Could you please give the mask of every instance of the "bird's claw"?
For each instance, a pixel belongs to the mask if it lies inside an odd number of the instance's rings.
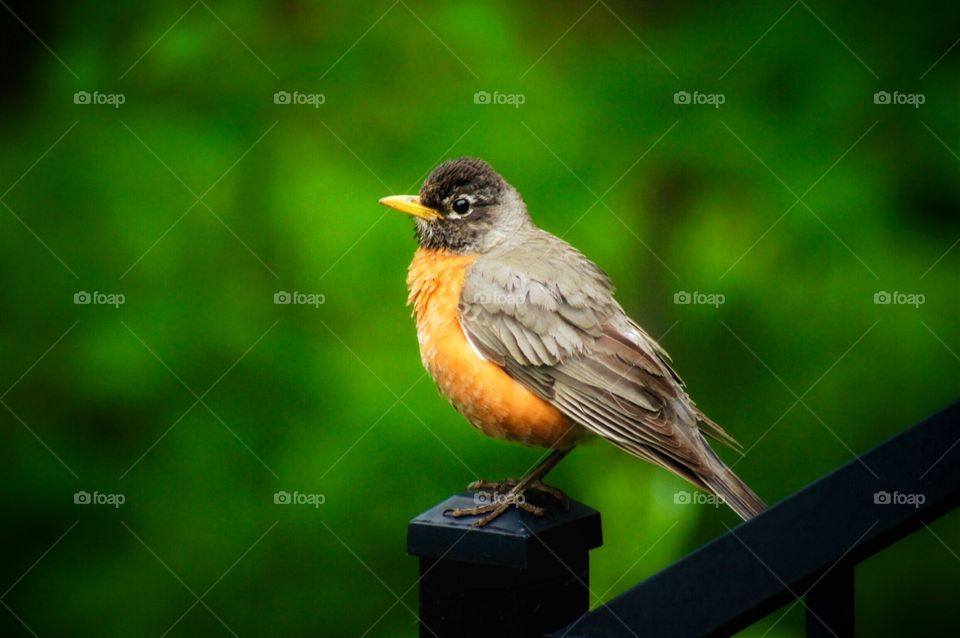
[[[518,483],[516,479],[508,478],[501,481],[478,480],[472,482],[467,485],[467,489],[471,491],[479,491],[490,490],[497,494],[504,494],[508,493],[515,488]],[[539,480],[529,483],[527,490],[534,490],[551,496],[563,506],[565,510],[569,510],[569,498],[567,494],[560,489],[546,484]]]
[[[493,502],[467,508],[456,508],[443,512],[457,518],[468,516],[485,516],[472,523],[476,527],[483,527],[497,518],[508,510],[512,505],[539,517],[545,514],[544,508],[528,502],[524,499],[522,493],[512,494],[508,492],[503,494],[493,493]]]
[[[467,486],[469,490],[477,492],[475,499],[478,503],[475,507],[457,508],[443,512],[456,518],[467,516],[483,516],[472,524],[477,527],[483,527],[497,518],[513,506],[539,517],[545,515],[545,508],[526,501],[525,494],[531,490],[549,495],[562,504],[565,509],[569,510],[569,501],[567,496],[562,490],[545,484],[538,480],[522,486],[520,481],[513,479],[507,479],[503,481],[490,481],[480,480],[472,482]]]
[[[477,480],[472,482],[467,485],[467,489],[471,491],[490,490],[499,493],[505,492],[516,486],[517,480],[512,478],[508,478],[501,481]]]

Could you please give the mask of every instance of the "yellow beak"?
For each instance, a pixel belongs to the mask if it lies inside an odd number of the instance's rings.
[[[426,220],[435,220],[443,217],[440,213],[433,209],[422,205],[418,196],[400,195],[381,198],[379,201],[380,204],[403,213]]]

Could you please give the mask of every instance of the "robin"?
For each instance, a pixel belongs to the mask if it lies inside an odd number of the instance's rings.
[[[481,516],[474,524],[483,527],[514,505],[541,516],[543,510],[523,497],[531,488],[564,499],[563,493],[541,481],[586,435],[597,435],[629,453],[664,468],[703,490],[718,496],[745,520],[765,510],[765,503],[713,452],[704,435],[739,449],[739,445],[724,429],[704,415],[690,399],[665,350],[625,313],[613,296],[613,285],[605,272],[571,245],[534,225],[519,192],[481,159],[463,158],[442,163],[427,178],[418,196],[392,196],[379,199],[380,204],[414,217],[418,247],[408,271],[409,302],[413,307],[422,362],[443,394],[472,425],[489,436],[552,450],[552,454],[519,481],[474,481],[471,489],[496,489],[498,496],[489,503],[450,511],[453,516]]]

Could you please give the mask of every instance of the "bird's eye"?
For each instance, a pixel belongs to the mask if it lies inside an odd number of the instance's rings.
[[[470,207],[470,201],[463,197],[457,199],[453,202],[452,207],[453,211],[459,215],[465,214],[469,211]]]

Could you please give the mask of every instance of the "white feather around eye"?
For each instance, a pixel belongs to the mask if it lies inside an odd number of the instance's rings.
[[[469,195],[455,195],[448,200],[451,209],[446,217],[453,220],[464,218],[472,214],[476,200],[475,196]],[[465,214],[459,214],[452,210],[452,203],[460,199],[465,199],[470,203],[470,207]]]

